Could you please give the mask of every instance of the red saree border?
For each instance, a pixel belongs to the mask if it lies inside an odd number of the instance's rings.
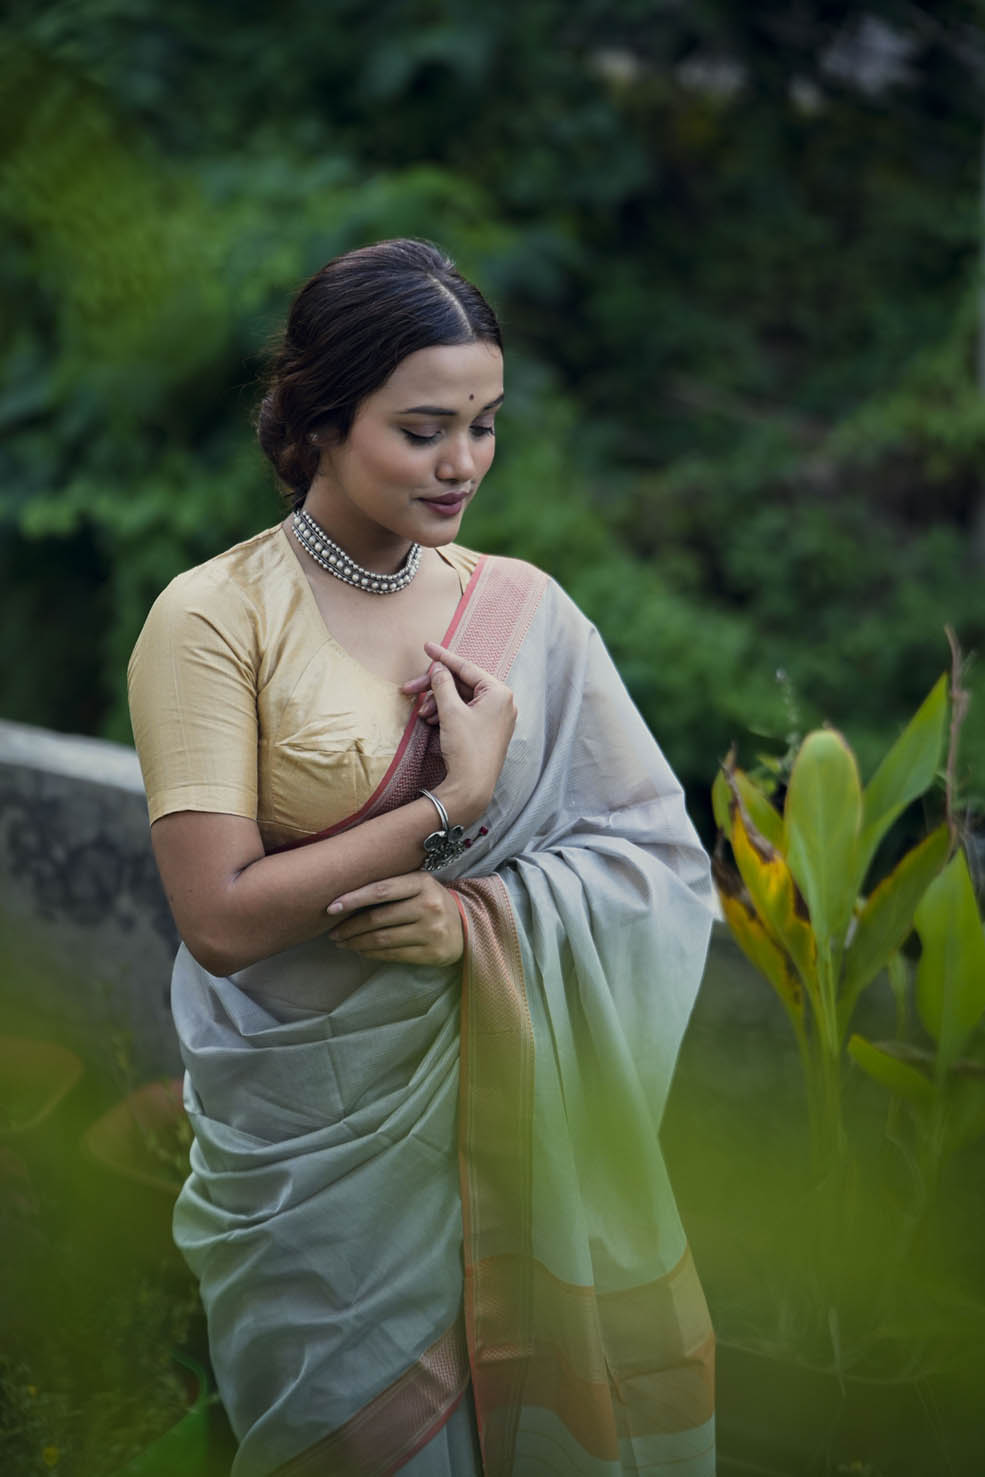
[[[481,555],[440,644],[457,652],[504,681],[508,676],[540,600],[548,577],[534,566],[511,558]],[[421,787],[432,788],[445,776],[436,729],[418,720],[415,703],[395,754],[372,794],[357,811],[328,828],[275,848],[273,852],[287,851],[338,835],[363,821],[383,813],[415,797]]]
[[[422,726],[418,724],[417,706],[415,702],[396,751],[385,773],[370,796],[356,812],[331,826],[311,835],[278,847],[276,851],[285,851],[331,837],[352,827],[370,816],[374,807],[403,760],[416,730]],[[488,556],[481,556],[458,602],[450,624],[439,644],[448,647],[453,639],[465,609],[478,587],[480,574]]]
[[[469,1373],[463,1326],[460,1319],[420,1356],[416,1363],[344,1424],[275,1470],[273,1477],[390,1477],[440,1431],[468,1389]]]

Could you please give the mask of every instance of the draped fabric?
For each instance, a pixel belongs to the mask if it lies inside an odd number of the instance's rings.
[[[173,1005],[187,1070],[185,1099],[195,1130],[191,1175],[176,1206],[175,1235],[201,1284],[220,1391],[241,1444],[233,1476],[406,1473],[416,1477],[656,1474],[707,1477],[714,1472],[713,1333],[660,1154],[658,1129],[682,1035],[699,985],[714,907],[706,858],[685,813],[680,788],[622,685],[596,631],[552,581],[520,561],[484,558],[476,569],[448,642],[512,685],[519,719],[484,826],[466,855],[441,875],[462,909],[466,956],[454,969],[371,963],[321,937],[221,980],[208,975],[182,948],[175,965]],[[376,794],[346,825],[399,804],[442,774],[436,729],[413,722]],[[470,1438],[473,1401],[482,1460]]]

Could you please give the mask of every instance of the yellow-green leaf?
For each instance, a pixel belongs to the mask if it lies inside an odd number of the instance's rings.
[[[854,935],[844,957],[841,1010],[843,1030],[847,1024],[859,994],[888,963],[913,928],[915,911],[927,888],[946,862],[950,839],[948,825],[942,825],[922,842],[908,852],[890,875],[883,880],[867,900],[858,918]]]
[[[885,757],[865,789],[862,838],[860,845],[860,886],[881,840],[903,809],[930,787],[939,768],[946,729],[948,704],[948,678],[945,673],[938,681],[912,719]]]
[[[781,853],[765,843],[754,843],[748,834],[742,812],[733,807],[731,844],[738,869],[756,911],[773,938],[790,955],[803,981],[812,994],[816,986],[816,943],[803,903],[786,862]]]
[[[874,1045],[858,1035],[852,1035],[847,1045],[848,1055],[871,1077],[894,1094],[920,1106],[927,1106],[933,1099],[933,1086],[926,1076],[914,1067]]]
[[[796,758],[787,793],[784,813],[785,835],[784,851],[792,873],[806,902],[818,946],[840,948],[847,932],[857,897],[859,838],[862,820],[862,789],[855,756],[841,735],[831,730],[819,730],[806,737]]]
[[[718,828],[731,840],[731,813],[739,799],[753,826],[774,847],[782,850],[783,825],[781,816],[766,793],[742,770],[730,764],[731,755],[717,776],[712,788],[713,811]]]
[[[804,991],[793,964],[789,957],[774,941],[753,909],[739,898],[720,889],[719,894],[726,920],[734,937],[747,958],[774,988],[798,1033],[802,1032],[804,1019]]]
[[[923,947],[916,975],[916,1002],[924,1026],[937,1042],[940,1065],[945,1072],[959,1056],[971,1032],[985,1010],[985,933],[978,912],[973,888],[964,852],[960,851],[928,887],[915,913],[915,925]]]
[[[729,786],[724,770],[720,767],[712,786],[711,797],[714,820],[719,831],[730,839],[731,823],[729,812],[730,794]]]

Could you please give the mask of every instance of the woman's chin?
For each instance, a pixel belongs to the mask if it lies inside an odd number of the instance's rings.
[[[444,519],[439,523],[435,520],[428,520],[427,526],[423,526],[415,535],[416,541],[426,548],[432,548],[439,547],[454,541],[458,534],[463,520],[464,508],[453,518]]]

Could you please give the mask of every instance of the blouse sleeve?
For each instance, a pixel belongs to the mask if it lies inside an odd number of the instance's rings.
[[[173,581],[158,598],[150,612],[132,654],[128,669],[128,689],[132,726],[147,795],[150,823],[166,814],[188,809],[257,818],[257,636],[252,612],[241,591],[205,580],[194,571]]]

